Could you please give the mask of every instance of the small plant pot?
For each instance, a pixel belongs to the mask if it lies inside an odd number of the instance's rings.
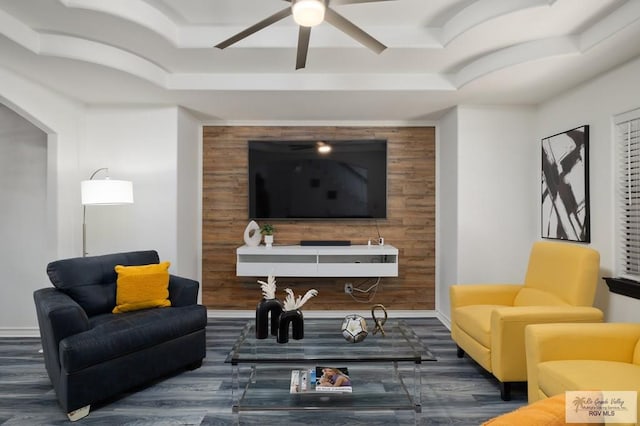
[[[264,235],[264,242],[267,248],[268,247],[272,247],[274,239],[274,236],[272,235]]]

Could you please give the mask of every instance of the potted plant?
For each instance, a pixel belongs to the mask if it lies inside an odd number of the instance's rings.
[[[271,224],[265,224],[261,226],[261,233],[264,237],[264,241],[266,246],[268,247],[272,247],[273,241],[273,233],[275,229],[274,228]]]

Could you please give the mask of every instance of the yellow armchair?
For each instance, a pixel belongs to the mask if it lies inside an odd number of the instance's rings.
[[[528,378],[528,398],[530,403],[570,391],[588,390],[593,391],[637,391],[637,420],[640,421],[640,323],[594,323],[592,324],[539,324],[527,326],[525,332]]]
[[[526,381],[527,377],[524,336],[525,327],[529,324],[567,322],[601,322],[603,317],[602,312],[592,306],[599,275],[599,253],[588,247],[559,242],[540,241],[533,244],[524,284],[505,284],[451,285],[450,290],[451,312],[451,336],[457,345],[459,358],[466,353],[480,365],[495,376],[500,382],[502,400],[510,400],[510,383]]]

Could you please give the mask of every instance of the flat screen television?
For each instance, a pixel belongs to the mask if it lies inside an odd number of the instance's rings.
[[[291,141],[248,141],[249,218],[254,219],[381,219],[387,217],[387,140]]]

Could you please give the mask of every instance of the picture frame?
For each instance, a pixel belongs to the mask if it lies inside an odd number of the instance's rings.
[[[590,242],[589,174],[589,125],[583,125],[542,139],[541,233],[543,238],[564,240],[580,242]]]

